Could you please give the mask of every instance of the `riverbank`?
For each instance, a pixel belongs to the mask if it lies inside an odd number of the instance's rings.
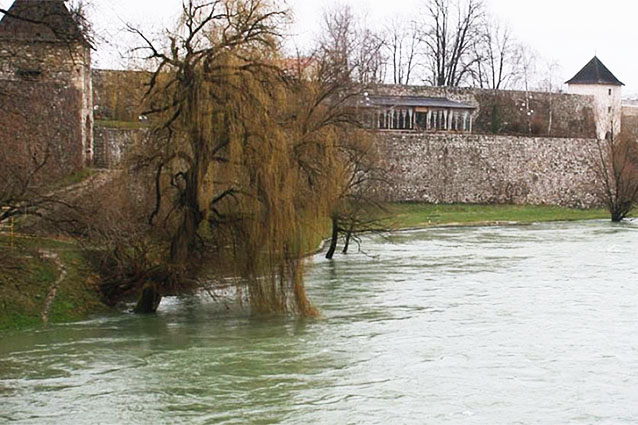
[[[523,224],[539,222],[592,220],[597,219],[609,219],[609,213],[604,209],[592,209],[586,210],[547,206],[513,205],[469,205],[465,204],[445,205],[439,205],[415,203],[396,203],[388,206],[388,215],[387,222],[391,227],[399,230],[448,225],[459,225],[474,226],[504,224]]]
[[[100,278],[89,265],[74,241],[43,238],[18,237],[11,249],[9,236],[0,234],[0,331],[41,325],[45,322],[56,323],[83,319],[90,314],[107,309],[100,301],[96,285]],[[410,203],[388,205],[387,219],[388,227],[396,230],[453,225],[476,226],[503,224],[521,224],[537,222],[608,219],[610,215],[604,210],[581,210],[542,206],[484,205],[435,205]],[[315,240],[307,242],[317,246]]]
[[[0,234],[0,331],[13,330],[42,325],[48,323],[58,323],[84,319],[88,314],[107,309],[100,301],[96,287],[98,278],[85,260],[76,244],[70,241],[43,238],[17,237],[12,244],[9,236]]]

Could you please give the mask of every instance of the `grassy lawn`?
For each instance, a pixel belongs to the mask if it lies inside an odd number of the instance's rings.
[[[389,209],[391,216],[389,220],[395,227],[400,229],[453,224],[487,224],[517,222],[522,223],[600,219],[610,218],[608,212],[603,209],[582,210],[548,206],[487,205],[438,205],[415,203],[398,203],[389,205]]]
[[[95,120],[95,126],[98,127],[124,129],[132,130],[146,128],[149,126],[148,123],[133,121],[113,121]]]
[[[62,178],[53,182],[50,188],[51,190],[55,190],[62,189],[78,184],[96,175],[97,171],[91,168],[85,168],[80,171]]]
[[[9,237],[3,233],[0,237],[0,331],[25,328],[42,324],[41,316],[47,296],[52,285],[60,275],[60,270],[54,260],[42,258],[39,251],[44,250],[58,255],[67,272],[66,277],[61,283],[51,309],[49,317],[50,323],[63,322],[82,319],[91,313],[106,308],[100,303],[95,286],[97,278],[87,265],[75,243],[48,239],[34,239],[22,237],[16,239],[14,248],[10,248]]]

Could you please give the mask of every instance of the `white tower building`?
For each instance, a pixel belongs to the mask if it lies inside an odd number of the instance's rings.
[[[621,127],[622,107],[622,89],[623,83],[619,81],[607,67],[595,56],[588,64],[571,79],[566,82],[568,85],[568,92],[573,94],[590,95],[595,98],[595,110],[597,137],[602,139],[612,134],[617,135],[620,131]]]

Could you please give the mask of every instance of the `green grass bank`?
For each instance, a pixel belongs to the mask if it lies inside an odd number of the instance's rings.
[[[609,213],[603,209],[595,209],[585,210],[546,206],[492,205],[438,205],[414,203],[397,203],[388,205],[389,217],[387,222],[397,229],[407,229],[446,225],[488,225],[517,223],[521,224],[539,222],[590,220],[595,219],[609,219]]]
[[[76,244],[72,242],[41,238],[17,237],[12,244],[9,236],[3,233],[0,237],[0,331],[14,330],[43,325],[42,315],[53,288],[56,285],[55,296],[51,298],[48,313],[48,323],[58,323],[83,319],[92,313],[107,309],[100,301],[96,288],[98,278],[87,264]]]

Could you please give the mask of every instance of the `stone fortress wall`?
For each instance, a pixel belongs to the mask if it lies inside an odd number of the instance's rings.
[[[0,135],[9,145],[12,141],[22,145],[26,140],[33,145],[47,145],[53,136],[57,142],[53,147],[55,152],[51,160],[50,169],[57,168],[61,174],[77,171],[91,163],[93,152],[93,104],[91,88],[90,52],[89,46],[79,43],[57,44],[45,41],[24,43],[1,40],[0,45],[0,105],[0,120],[3,124]],[[49,129],[39,128],[47,125]],[[25,114],[29,119],[25,121]]]
[[[593,149],[602,127],[601,117],[617,116],[619,110],[620,90],[607,93],[584,89],[575,94],[383,85],[374,89],[376,95],[434,97],[474,105],[472,134],[462,134],[450,131],[429,133],[379,132],[379,148],[384,154],[394,185],[388,196],[392,201],[420,201],[440,203],[463,202],[505,202],[580,206],[589,206],[595,203],[591,189],[595,177],[592,173]],[[80,37],[63,3],[58,0],[34,0],[29,9],[21,8],[26,4],[15,2],[13,7],[26,13],[54,11],[53,17],[62,18],[51,22],[71,36],[72,42],[65,42],[45,28],[25,21],[12,23],[10,18],[3,18],[0,25],[5,33],[0,47],[0,123],[0,136],[7,152],[17,151],[37,139],[44,143],[54,139],[59,154],[55,161],[61,172],[73,172],[91,163],[101,167],[117,167],[128,147],[140,140],[144,130],[142,99],[150,76],[146,72],[91,70],[89,45]],[[598,58],[588,64],[599,64]],[[93,129],[94,118],[99,126]]]
[[[442,97],[476,106],[474,134],[446,133],[420,133],[389,131],[379,131],[379,147],[390,175],[391,186],[385,195],[388,201],[400,202],[457,203],[505,203],[555,205],[575,207],[590,207],[598,204],[593,183],[596,179],[595,167],[597,155],[595,109],[593,96],[535,92],[383,85],[374,94],[401,96]],[[127,76],[120,71],[93,71],[95,110],[102,120],[118,121],[139,114],[142,91],[131,91],[131,86],[142,87],[149,74],[132,73]],[[99,127],[95,131],[96,166],[116,167],[126,147],[140,138],[138,131]]]
[[[98,168],[109,169],[117,168],[121,163],[127,151],[136,144],[141,143],[144,133],[142,129],[111,128],[98,125],[95,129],[94,136],[94,146],[95,158],[93,166]]]
[[[111,70],[94,69],[92,73],[92,81],[94,105],[94,115],[96,121],[138,122],[140,117],[144,112],[143,99],[150,82],[151,73],[142,71],[133,71]]]
[[[389,173],[389,186],[385,196],[387,201],[402,202],[422,202],[440,204],[464,203],[473,204],[518,204],[553,205],[583,208],[597,206],[599,202],[596,191],[598,147],[595,139],[560,138],[487,135],[434,134],[430,135],[386,133],[380,135],[379,146]]]
[[[451,133],[420,134],[416,133],[379,132],[379,146],[389,171],[390,186],[385,199],[395,202],[462,203],[500,203],[554,205],[584,208],[599,205],[595,182],[598,148],[596,140],[597,130],[597,103],[594,96],[577,94],[411,86],[382,86],[379,91],[383,94],[397,96],[417,96],[445,98],[475,106],[473,134]]]
[[[95,139],[94,144],[95,153],[94,166],[101,168],[117,168],[129,147],[142,140],[144,129],[143,112],[144,114],[143,100],[152,74],[142,71],[102,70],[96,69],[92,73],[92,85],[94,104],[93,108],[96,126],[94,135]]]
[[[29,151],[33,154],[45,155],[52,150],[54,155],[45,159],[46,165],[53,174],[67,174],[82,169],[91,163],[93,142],[93,105],[91,85],[91,44],[84,35],[78,23],[61,0],[21,0],[13,3],[6,14],[0,15],[0,117],[2,141],[5,155],[16,151]]]

